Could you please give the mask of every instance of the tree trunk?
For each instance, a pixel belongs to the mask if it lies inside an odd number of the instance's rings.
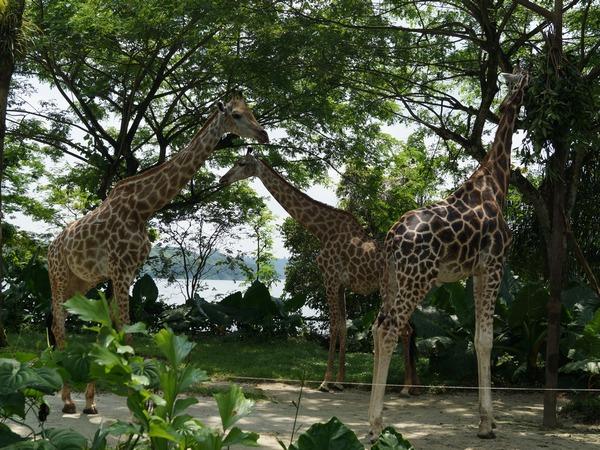
[[[4,270],[3,247],[4,243],[2,230],[4,221],[2,205],[2,186],[4,175],[4,144],[6,132],[6,117],[9,88],[14,67],[12,59],[4,54],[0,54],[0,347],[5,347],[8,345],[7,338],[2,318],[4,306],[4,293],[1,288],[4,280]]]
[[[563,286],[563,273],[566,250],[564,218],[564,211],[565,189],[563,178],[556,174],[557,178],[553,187],[552,212],[552,230],[550,242],[546,244],[549,269],[550,295],[547,307],[548,321],[546,352],[546,362],[545,373],[546,383],[545,387],[550,390],[545,391],[544,400],[543,425],[547,427],[557,427],[556,408],[557,394],[555,390],[558,386],[559,349],[561,308],[561,294]],[[560,151],[563,155],[556,154],[558,160],[556,165],[558,170],[562,169],[564,176],[564,162],[566,153],[564,149]]]
[[[4,264],[3,253],[4,237],[2,233],[2,226],[4,221],[2,203],[2,185],[4,177],[4,154],[6,130],[6,116],[8,104],[9,89],[15,66],[15,56],[14,52],[20,35],[22,20],[25,4],[25,0],[11,0],[5,6],[4,12],[0,17],[0,27],[2,27],[3,36],[7,37],[10,42],[3,43],[0,52],[0,314],[4,306],[4,294],[1,287],[4,280]],[[5,329],[0,315],[0,347],[6,347],[8,344]]]

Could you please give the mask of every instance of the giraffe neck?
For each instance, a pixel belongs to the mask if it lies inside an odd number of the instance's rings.
[[[348,212],[338,209],[313,199],[292,185],[263,161],[258,160],[258,176],[266,188],[287,212],[297,221],[320,240],[325,241],[339,232],[340,226],[347,228],[352,227],[357,227],[362,230],[355,218]]]
[[[171,201],[192,178],[197,171],[211,155],[224,132],[223,116],[215,112],[208,118],[206,123],[194,136],[188,146],[162,165],[136,176],[126,179],[119,185],[115,186],[115,192],[120,188],[130,192],[132,200],[128,207],[135,208],[141,217],[147,221],[153,214]]]
[[[493,189],[493,193],[499,205],[503,205],[505,200],[509,184],[511,161],[512,138],[516,121],[520,107],[523,101],[523,93],[518,91],[517,95],[513,94],[506,98],[500,107],[500,111],[501,115],[496,133],[491,148],[471,178],[473,180],[484,177],[493,179],[495,185]]]

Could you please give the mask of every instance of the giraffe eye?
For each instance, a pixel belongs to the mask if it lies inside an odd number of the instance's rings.
[[[241,118],[242,117],[240,113],[236,112],[234,112],[230,115],[232,115],[232,118],[237,120]]]

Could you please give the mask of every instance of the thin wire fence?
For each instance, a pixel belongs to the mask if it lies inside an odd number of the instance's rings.
[[[543,392],[548,391],[576,393],[577,392],[600,393],[600,388],[554,388],[532,387],[498,387],[492,386],[490,390],[501,391],[530,392]],[[305,380],[285,378],[246,377],[242,376],[232,376],[227,379],[233,381],[262,382],[276,382],[292,384],[320,385],[323,381],[311,380]],[[401,388],[408,387],[428,389],[461,390],[480,390],[478,386],[431,385],[426,385],[384,384],[388,387]],[[351,386],[373,386],[373,383],[357,382],[349,382],[345,381],[340,384]]]

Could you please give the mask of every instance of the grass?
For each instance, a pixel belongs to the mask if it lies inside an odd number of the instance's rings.
[[[300,338],[291,338],[241,339],[235,336],[201,337],[196,340],[196,345],[190,357],[192,362],[198,367],[206,371],[214,383],[229,380],[243,382],[245,377],[272,380],[307,380],[309,387],[317,387],[325,373],[328,350],[314,341]],[[0,356],[9,357],[17,352],[29,352],[38,353],[47,347],[45,335],[39,332],[23,332],[9,335],[9,348],[0,349]],[[346,360],[346,382],[371,383],[373,355],[369,353],[348,353]],[[150,338],[142,336],[134,336],[134,346],[138,354],[148,357],[156,357],[157,353]],[[392,361],[388,383],[402,383],[404,370],[401,357],[395,356]],[[81,342],[92,342],[94,338],[92,334],[76,334],[70,333],[69,340]]]

